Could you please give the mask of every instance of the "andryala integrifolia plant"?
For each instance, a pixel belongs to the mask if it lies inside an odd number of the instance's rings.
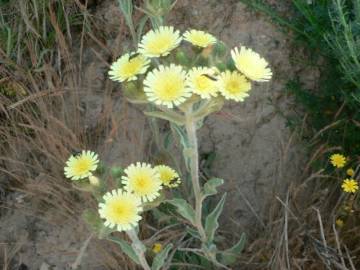
[[[190,177],[181,177],[191,180],[193,198],[187,194],[183,197],[167,198],[162,191],[165,187],[170,188],[177,187],[180,183],[179,173],[165,164],[156,166],[140,162],[130,165],[124,170],[119,172],[120,180],[116,189],[110,191],[106,190],[105,181],[94,174],[98,163],[97,154],[86,150],[76,156],[71,156],[65,169],[65,175],[75,181],[89,178],[101,179],[96,192],[99,203],[98,215],[108,233],[112,231],[125,231],[132,242],[131,245],[123,239],[116,240],[127,255],[145,269],[159,269],[170,259],[168,255],[173,246],[169,245],[157,254],[151,266],[146,256],[146,248],[138,236],[138,228],[142,213],[148,208],[149,203],[157,202],[154,206],[162,203],[174,206],[186,225],[191,224],[189,234],[197,240],[192,250],[197,254],[206,258],[218,267],[225,267],[234,262],[243,248],[245,239],[243,235],[237,244],[226,250],[219,250],[216,244],[215,233],[219,226],[218,220],[224,206],[226,193],[222,196],[216,207],[205,217],[203,217],[203,205],[206,198],[217,193],[217,187],[223,184],[223,179],[213,178],[202,183],[199,174],[199,160],[197,132],[206,116],[221,109],[225,100],[243,102],[248,95],[253,82],[265,82],[271,79],[272,73],[266,60],[252,50],[243,46],[232,49],[228,60],[228,51],[225,44],[210,34],[203,31],[191,29],[182,34],[171,26],[161,26],[144,34],[136,51],[131,51],[124,54],[110,66],[109,76],[112,80],[122,83],[123,92],[131,103],[145,104],[144,113],[150,117],[168,120],[180,139],[183,150],[183,158]]]

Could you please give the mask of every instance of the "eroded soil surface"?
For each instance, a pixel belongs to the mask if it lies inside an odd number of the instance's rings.
[[[201,153],[215,153],[216,157],[211,168],[211,173],[215,176],[224,178],[226,183],[222,190],[228,192],[226,209],[222,219],[227,236],[231,234],[235,240],[243,230],[251,234],[262,222],[266,223],[269,206],[275,195],[283,196],[284,189],[289,181],[294,181],[301,171],[301,155],[294,139],[286,126],[286,121],[282,114],[291,113],[292,102],[284,93],[285,83],[296,74],[306,76],[308,84],[315,83],[316,75],[307,76],[301,65],[292,62],[292,52],[289,36],[279,31],[278,27],[272,24],[269,19],[251,11],[238,1],[191,0],[179,0],[174,10],[169,17],[169,23],[184,31],[189,27],[207,30],[217,36],[231,47],[241,44],[251,47],[262,55],[269,61],[274,75],[271,82],[255,85],[249,98],[243,103],[228,102],[222,112],[209,116],[199,134]],[[111,109],[119,126],[104,141],[99,143],[98,151],[103,159],[110,163],[126,164],[143,159],[147,154],[151,133],[147,122],[140,109],[127,103],[122,97],[119,85],[109,82],[106,75],[108,68],[108,54],[94,55],[93,48],[94,44],[88,43],[84,53],[84,88],[86,92],[82,100],[86,104],[87,124],[91,129],[97,123],[104,109]],[[23,269],[70,269],[83,243],[90,236],[82,224],[78,226],[72,222],[60,222],[58,226],[46,223],[36,218],[29,218],[21,211],[10,211],[1,222],[0,242],[18,242],[22,236],[20,247],[16,252],[17,260],[28,267]],[[124,26],[116,1],[100,1],[93,15],[103,22],[103,30],[112,33]],[[84,269],[102,269],[99,262],[105,256],[91,247],[83,256]],[[124,41],[117,36],[106,41],[115,55],[119,55]],[[103,95],[114,87],[117,89],[111,100]],[[117,269],[125,269],[115,263],[111,266]]]

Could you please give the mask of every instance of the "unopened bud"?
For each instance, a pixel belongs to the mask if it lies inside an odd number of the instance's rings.
[[[90,176],[89,177],[89,181],[91,185],[95,186],[99,186],[100,184],[100,179],[97,177],[92,175]]]

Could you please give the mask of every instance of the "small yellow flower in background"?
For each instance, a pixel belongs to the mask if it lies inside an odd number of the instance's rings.
[[[127,53],[119,58],[119,59],[112,64],[108,73],[110,78],[114,81],[118,81],[120,82],[136,80],[137,79],[137,75],[144,74],[147,70],[151,61],[139,53],[130,53],[132,54]]]
[[[64,169],[65,175],[66,177],[71,179],[72,180],[78,180],[86,178],[92,175],[92,172],[96,170],[99,161],[98,159],[98,155],[95,153],[90,151],[86,151],[82,150],[81,154],[75,156],[71,156],[66,163],[66,167]]]
[[[346,174],[351,177],[353,177],[355,173],[355,172],[352,168],[348,168],[350,169],[347,169]]]
[[[340,218],[336,219],[335,225],[336,224],[339,228],[343,227],[344,223],[345,222],[341,219]]]
[[[214,75],[214,70],[210,68],[204,67],[193,67],[188,73],[187,79],[186,81],[188,86],[192,91],[194,93],[201,96],[201,98],[206,99],[217,96],[218,88],[217,80],[218,80]]]
[[[340,154],[334,154],[330,156],[330,161],[334,167],[341,168],[343,168],[344,167],[346,163],[346,159],[345,156],[344,156]]]
[[[341,186],[344,192],[351,193],[355,193],[358,189],[359,188],[358,185],[357,181],[353,179],[345,179],[343,182],[342,186]]]
[[[231,51],[231,55],[237,69],[242,73],[248,78],[254,81],[262,82],[271,80],[272,75],[272,71],[268,66],[268,62],[257,53],[252,50],[245,47],[241,45],[240,50],[236,47]]]
[[[139,46],[139,52],[148,57],[156,57],[165,56],[169,54],[172,49],[176,48],[180,44],[181,40],[180,34],[178,30],[174,30],[173,26],[162,26],[157,29],[150,31],[144,35]]]
[[[91,175],[89,177],[89,183],[94,186],[98,186],[100,185],[100,181],[98,177]]]
[[[141,203],[141,199],[137,196],[125,192],[120,189],[114,190],[105,194],[103,197],[104,202],[99,204],[99,213],[101,218],[105,220],[104,225],[111,228],[115,228],[119,231],[124,231],[132,229],[134,227],[136,227],[141,218],[140,214],[142,210]]]
[[[153,246],[152,251],[157,254],[158,253],[162,251],[163,247],[161,243],[155,243]]]
[[[168,166],[163,165],[159,165],[154,168],[159,172],[160,178],[160,179],[163,185],[171,188],[178,187],[181,182],[181,181],[177,172]]]
[[[138,162],[127,167],[124,171],[125,174],[122,178],[122,182],[125,186],[125,189],[129,192],[141,198],[145,202],[150,202],[157,198],[160,194],[159,192],[162,187],[162,183],[158,171],[152,168],[150,164],[142,163]]]
[[[184,40],[185,40],[196,46],[204,48],[215,43],[216,43],[216,38],[212,35],[208,33],[203,31],[197,30],[192,29],[187,31],[183,34]]]
[[[221,94],[226,98],[224,99],[229,99],[237,101],[242,101],[247,97],[249,96],[248,92],[250,91],[251,87],[251,83],[242,75],[238,72],[236,71],[230,72],[232,71],[226,71],[220,74],[219,83],[219,90]]]
[[[147,97],[149,101],[153,102],[158,105],[163,105],[169,108],[173,108],[174,105],[179,105],[184,102],[187,98],[191,96],[191,91],[186,85],[186,73],[181,66],[172,64],[166,67],[161,65],[156,69],[148,73],[144,81],[144,90]]]

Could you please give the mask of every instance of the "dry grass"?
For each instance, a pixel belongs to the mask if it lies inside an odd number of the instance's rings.
[[[79,223],[79,216],[85,207],[95,207],[95,202],[89,195],[75,192],[70,183],[64,179],[63,171],[64,163],[72,151],[80,149],[96,149],[100,142],[110,140],[118,126],[112,114],[111,85],[107,85],[104,93],[105,107],[91,129],[85,124],[87,106],[81,99],[87,92],[86,85],[82,78],[84,46],[87,41],[95,43],[102,54],[94,49],[95,55],[107,55],[106,59],[112,57],[111,51],[95,33],[98,28],[96,20],[91,16],[86,5],[87,1],[59,1],[37,0],[6,4],[1,10],[1,30],[9,29],[12,33],[1,40],[0,53],[0,88],[1,92],[0,107],[0,154],[0,174],[3,191],[19,193],[32,208],[28,209],[22,204],[16,205],[28,215],[35,216],[51,225],[59,225],[71,221]],[[120,253],[118,248],[109,243],[105,246],[103,242],[92,239],[104,267],[111,269],[121,264],[132,270],[132,264]],[[1,205],[3,209],[14,208],[4,200]],[[10,253],[5,245],[6,259],[9,266]],[[84,224],[79,224],[80,227],[84,227],[84,242],[88,234]],[[121,39],[124,33],[118,33]],[[76,43],[80,42],[80,48]]]
[[[357,207],[352,198],[343,194],[339,187],[339,178],[325,174],[325,169],[314,170],[312,164],[316,162],[322,162],[324,169],[326,166],[328,154],[339,149],[327,148],[325,144],[320,144],[304,166],[303,175],[282,181],[282,183],[288,182],[287,192],[283,196],[275,194],[282,194],[277,187],[273,200],[269,201],[268,215],[262,219],[253,211],[256,218],[261,226],[256,237],[252,237],[241,265],[247,269],[302,269],[313,270],[325,269],[356,270],[359,264],[359,249],[357,244],[360,236],[360,225],[356,218]],[[284,165],[289,164],[288,155],[289,147],[292,143],[293,135],[282,151],[282,161]],[[345,226],[340,228],[335,224],[336,218],[346,215]],[[350,205],[352,210],[345,213],[343,208]],[[290,160],[291,164],[296,164],[296,160]],[[300,134],[296,131],[294,135]]]

